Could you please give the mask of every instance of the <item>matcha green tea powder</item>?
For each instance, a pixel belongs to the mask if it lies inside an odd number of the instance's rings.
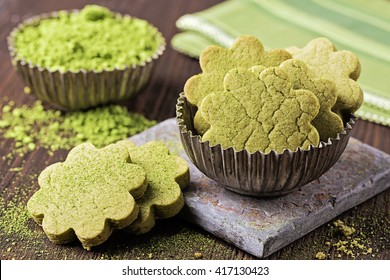
[[[157,29],[144,20],[115,14],[106,8],[95,5],[89,5],[78,12],[70,12],[62,11],[58,12],[58,17],[43,19],[36,25],[26,25],[15,34],[14,41],[17,59],[22,59],[35,65],[47,68],[52,71],[58,70],[63,72],[68,70],[76,72],[82,69],[99,71],[104,70],[122,69],[128,66],[141,64],[153,55],[163,43],[164,39]]]
[[[153,126],[156,122],[147,119],[142,115],[128,111],[127,108],[119,105],[113,105],[102,107],[98,107],[91,110],[65,113],[55,110],[45,110],[40,101],[38,101],[30,107],[25,105],[17,107],[10,103],[3,106],[0,115],[0,136],[15,140],[15,151],[21,153],[36,149],[37,146],[41,146],[51,151],[55,151],[61,149],[70,149],[79,144],[85,142],[89,142],[100,148],[117,141],[131,136]]]

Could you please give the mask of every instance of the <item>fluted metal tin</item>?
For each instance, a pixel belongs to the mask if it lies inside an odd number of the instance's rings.
[[[239,193],[252,196],[272,196],[285,194],[318,178],[332,167],[337,161],[345,149],[349,139],[351,130],[357,119],[351,115],[345,124],[344,130],[335,139],[331,139],[327,142],[321,142],[318,147],[311,146],[307,151],[299,148],[295,151],[285,150],[281,154],[274,151],[266,154],[259,151],[250,154],[247,150],[237,151],[233,148],[223,149],[220,145],[210,146],[209,141],[203,142],[199,135],[194,134],[193,119],[197,109],[190,104],[182,92],[178,99],[176,107],[176,116],[182,142],[185,152],[197,168],[207,176],[233,191]]]
[[[162,42],[154,54],[140,64],[127,66],[122,69],[116,68],[112,70],[93,71],[81,70],[76,72],[70,71],[63,72],[50,70],[33,64],[23,59],[16,58],[17,50],[14,45],[15,34],[26,25],[37,25],[41,19],[58,17],[58,12],[53,13],[39,15],[28,19],[14,28],[8,37],[8,47],[14,67],[21,76],[26,85],[31,88],[31,92],[39,99],[48,102],[61,108],[73,110],[84,109],[115,101],[125,100],[135,95],[149,81],[155,61],[161,56],[165,49],[166,44],[162,33],[157,33],[161,36]],[[118,13],[117,16],[124,17],[130,17],[127,15],[121,16]],[[69,11],[70,12],[77,12],[77,10]]]

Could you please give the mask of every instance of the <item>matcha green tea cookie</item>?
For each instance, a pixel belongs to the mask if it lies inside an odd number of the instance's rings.
[[[308,43],[304,48],[300,49],[296,47],[287,48],[294,58],[301,60],[307,64],[310,70],[314,73],[316,77],[330,80],[335,83],[337,94],[337,100],[335,106],[332,108],[334,112],[338,113],[347,112],[354,113],[361,105],[363,101],[363,94],[361,89],[356,81],[358,79],[361,70],[359,61],[356,55],[347,50],[337,51],[331,41],[325,38],[317,38]]]
[[[189,102],[199,108],[203,99],[209,94],[215,92],[223,92],[223,81],[224,77],[229,70],[239,67],[245,68],[249,68],[256,65],[271,66],[277,66],[292,56],[287,51],[280,49],[276,49],[268,52],[264,50],[262,43],[254,36],[239,36],[231,47],[227,49],[216,46],[211,46],[203,50],[200,56],[200,65],[203,73],[191,77],[186,83],[184,87],[184,92]],[[209,128],[209,124],[205,122],[200,113],[197,113],[194,118],[194,126],[201,135]]]
[[[137,146],[128,140],[124,140],[117,143],[127,147],[132,158],[132,162],[141,166],[145,169],[148,179],[148,187],[144,195],[136,201],[140,208],[138,218],[126,229],[137,234],[145,233],[152,229],[155,224],[155,219],[162,219],[169,218],[179,213],[185,203],[181,188],[186,187],[189,182],[189,168],[187,162],[179,156],[174,155],[170,155],[169,151],[163,142],[155,141],[149,142],[141,146]]]
[[[315,146],[319,144],[319,134],[311,122],[316,116],[320,107],[318,99],[310,90],[294,90],[288,74],[278,67],[270,67],[263,70],[263,67],[255,67],[249,70],[242,68],[233,69],[228,72],[224,80],[224,92],[211,94],[204,98],[201,107],[202,115],[211,126],[209,130],[202,137],[202,141],[210,141],[211,145],[221,144],[224,149],[232,147],[237,151],[245,149],[252,153],[259,150],[265,153],[275,150],[280,153],[285,149],[295,150],[299,147],[307,150],[311,144]]]
[[[60,244],[79,239],[85,249],[98,245],[107,240],[113,230],[125,227],[132,223],[137,217],[139,209],[134,200],[139,199],[145,191],[147,186],[147,181],[144,169],[132,163],[127,149],[121,145],[113,144],[101,149],[97,149],[91,144],[80,144],[70,151],[65,161],[51,165],[42,171],[38,179],[40,188],[30,199],[27,206],[29,212],[37,223],[42,225],[44,231],[52,242]]]
[[[305,89],[314,93],[318,99],[320,104],[319,112],[312,122],[319,133],[320,137],[320,140],[327,142],[329,138],[336,138],[338,133],[342,131],[344,126],[341,118],[335,113],[331,111],[332,108],[336,102],[337,98],[337,92],[334,84],[331,80],[313,78],[313,76],[304,62],[296,59],[291,59],[284,62],[279,67],[288,73],[292,80],[294,89]]]

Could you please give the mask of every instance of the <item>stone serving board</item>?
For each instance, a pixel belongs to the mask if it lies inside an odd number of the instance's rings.
[[[318,179],[286,195],[273,198],[256,198],[240,195],[225,189],[223,186],[208,178],[195,167],[186,155],[182,146],[176,121],[173,117],[129,139],[139,145],[155,139],[164,141],[173,153],[178,153],[189,162],[191,179],[190,183],[184,191],[186,205],[181,214],[183,218],[245,251],[260,258],[266,257],[351,208],[363,202],[390,187],[390,155],[380,151],[355,139],[351,138],[344,153],[336,164],[327,172]]]

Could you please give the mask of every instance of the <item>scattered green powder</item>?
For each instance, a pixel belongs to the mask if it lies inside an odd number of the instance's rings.
[[[2,246],[0,250],[0,255],[1,259],[32,259],[49,258],[49,248],[47,247],[46,238],[43,232],[33,221],[28,213],[25,200],[30,195],[34,185],[31,181],[36,181],[37,174],[32,174],[24,178],[28,181],[21,183],[17,178],[22,175],[16,175],[16,180],[11,181],[12,188],[5,188],[4,191],[0,197],[0,239]]]
[[[23,167],[12,167],[14,168],[10,168],[9,171],[12,172],[19,172],[23,170]]]
[[[26,26],[15,35],[15,45],[17,52],[17,58],[26,60],[34,64],[54,70],[67,71],[77,71],[81,69],[98,71],[124,67],[142,63],[155,53],[164,40],[156,28],[150,25],[147,21],[135,18],[118,16],[106,8],[95,5],[88,5],[79,12],[69,13],[65,11],[60,11],[57,18],[43,19],[36,25]]]
[[[366,255],[372,252],[372,248],[365,244],[363,239],[355,236],[356,230],[353,226],[347,226],[344,222],[340,220],[333,221],[333,225],[335,232],[341,234],[342,239],[341,239],[334,243],[328,245],[332,245],[336,250],[338,252],[337,257],[341,258],[342,253],[348,256],[354,260],[358,255]]]
[[[24,203],[19,203],[17,204],[11,201],[6,204],[3,198],[1,196],[0,201],[0,211],[1,215],[0,224],[0,235],[13,236],[17,235],[22,239],[33,237],[37,235],[29,228],[27,223],[30,219],[27,209]]]
[[[235,255],[229,248],[227,244],[220,240],[216,240],[211,234],[199,231],[197,227],[188,227],[179,220],[173,219],[169,221],[159,221],[154,229],[150,233],[136,236],[130,239],[127,233],[119,231],[113,237],[107,241],[107,247],[105,247],[100,256],[101,259],[149,259],[151,255],[153,259],[196,259],[198,258],[209,259],[213,258],[218,259],[232,259]]]
[[[388,225],[388,220],[382,220],[386,226],[384,227],[378,227],[378,225],[371,224],[376,229],[370,232],[366,230],[368,228],[362,227],[358,230],[353,226],[348,226],[345,222],[341,220],[337,220],[330,224],[330,232],[332,236],[325,244],[329,249],[334,251],[334,257],[339,258],[346,257],[352,259],[361,258],[366,255],[370,255],[374,258],[373,250],[372,248],[374,244],[370,244],[368,236],[378,236],[378,230],[388,233],[390,229]],[[326,259],[326,254],[321,251],[316,254],[315,259]],[[373,218],[372,222],[377,223],[381,218]],[[358,221],[359,223],[366,224],[362,221]]]
[[[65,113],[55,110],[45,110],[41,102],[38,101],[30,107],[24,105],[18,108],[11,102],[3,106],[0,121],[0,134],[5,138],[15,139],[15,153],[23,153],[36,149],[36,147],[42,146],[50,151],[55,151],[61,149],[70,149],[79,144],[85,142],[89,142],[100,148],[138,133],[154,125],[157,122],[148,120],[140,114],[129,112],[126,107],[115,105],[100,107],[91,110]]]
[[[389,259],[390,245],[390,229],[389,210],[384,203],[379,209],[371,209],[369,201],[341,215],[340,218],[330,222],[322,226],[314,233],[293,243],[293,246],[287,246],[278,251],[266,259],[280,260],[303,259],[309,260],[320,258],[325,255],[325,259]],[[355,229],[355,232],[348,236],[344,235],[350,231],[341,231],[338,225],[342,224],[336,220],[340,220],[344,226]]]

